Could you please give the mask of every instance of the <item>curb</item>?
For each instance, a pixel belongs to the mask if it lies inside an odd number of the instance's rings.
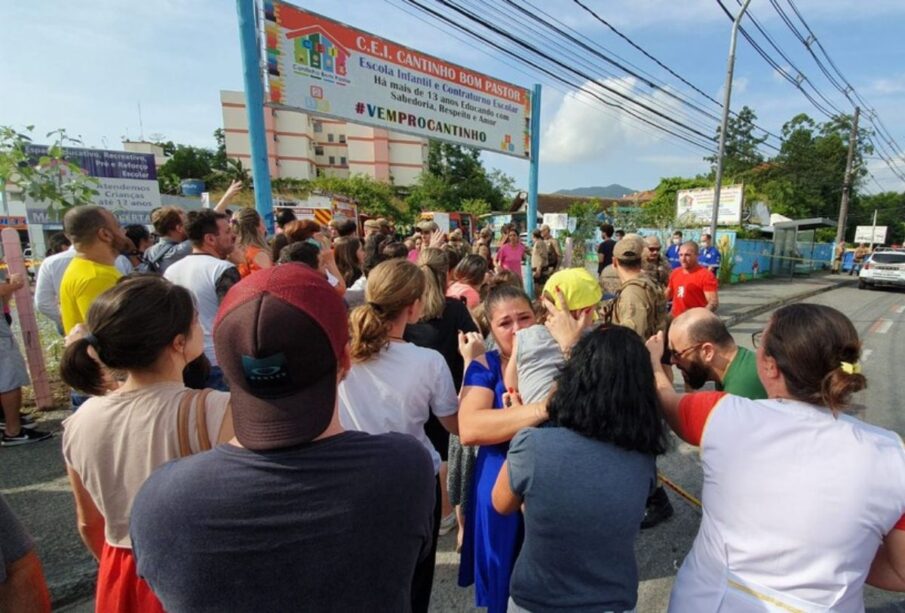
[[[759,305],[744,312],[733,315],[724,320],[726,327],[730,328],[753,318],[764,313],[780,307],[786,304],[802,300],[843,287],[855,285],[856,280],[847,280],[843,281],[781,299]]]

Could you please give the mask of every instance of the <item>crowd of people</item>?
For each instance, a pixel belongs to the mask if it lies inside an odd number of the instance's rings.
[[[96,206],[75,207],[64,215],[64,241],[38,272],[35,305],[68,336],[60,374],[72,391],[73,414],[64,421],[62,448],[76,505],[78,533],[98,563],[97,611],[428,611],[439,535],[456,530],[460,586],[475,585],[475,605],[493,613],[529,611],[635,611],[639,595],[635,545],[639,532],[668,519],[674,511],[657,475],[656,460],[670,448],[669,430],[702,452],[704,518],[672,591],[670,611],[862,610],[864,584],[905,592],[905,452],[898,436],[845,414],[852,395],[865,387],[858,334],[846,316],[828,307],[800,304],[780,308],[753,340],[756,353],[739,346],[717,314],[719,253],[705,234],[700,245],[676,233],[665,254],[657,237],[622,234],[604,224],[596,274],[567,264],[559,241],[543,226],[526,247],[515,227],[481,230],[472,241],[459,228],[447,234],[427,220],[406,238],[387,220],[339,220],[324,226],[279,210],[273,238],[254,209],[225,210],[223,201],[213,209],[189,213],[168,206],[152,213],[157,242]],[[47,590],[28,539],[0,498],[0,551],[18,591],[12,598],[0,571],[0,604],[29,601],[33,611],[50,610]],[[19,409],[28,375],[7,324],[0,324],[5,446],[48,439]],[[0,286],[0,298],[23,287],[23,278]],[[532,274],[537,295],[525,294],[522,274]],[[673,367],[683,376],[685,393],[675,391]]]

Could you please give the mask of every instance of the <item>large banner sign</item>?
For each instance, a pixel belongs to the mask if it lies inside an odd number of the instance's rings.
[[[856,230],[854,240],[855,243],[866,243],[885,244],[888,230],[887,226],[856,226]]]
[[[701,189],[681,190],[677,192],[677,219],[684,223],[698,223],[707,224],[711,223],[715,190],[706,188]],[[741,222],[744,194],[743,184],[721,187],[720,196],[720,205],[717,221],[718,225],[739,225]]]
[[[93,204],[102,206],[114,213],[122,224],[150,224],[150,211],[161,206],[161,201],[153,155],[119,151],[63,147],[65,159],[78,165],[88,175],[96,178],[98,182],[95,188],[99,193],[92,200]],[[46,203],[27,200],[26,208],[28,222],[35,224],[61,224],[61,210],[48,210]],[[26,154],[36,162],[42,156],[47,154],[48,147],[41,145],[27,145]]]
[[[349,121],[530,159],[530,91],[458,66],[276,0],[264,0],[269,104],[334,117]]]

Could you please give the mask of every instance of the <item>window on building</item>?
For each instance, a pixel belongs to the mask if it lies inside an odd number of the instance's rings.
[[[345,167],[347,166],[347,161],[346,157],[342,156],[340,158],[340,166]]]
[[[335,166],[335,157],[333,156],[329,156],[329,165],[333,166],[334,164]]]
[[[324,155],[324,150],[323,146],[317,145],[315,147],[315,154],[316,156],[320,156]]]
[[[328,141],[329,143],[333,143],[334,141],[335,135],[331,133],[329,134],[328,135]]]
[[[313,131],[316,133],[321,133],[323,130],[323,125],[320,121],[315,121],[313,127]]]
[[[340,135],[339,136],[339,143],[341,143],[345,144],[346,142],[346,136],[342,134]]]

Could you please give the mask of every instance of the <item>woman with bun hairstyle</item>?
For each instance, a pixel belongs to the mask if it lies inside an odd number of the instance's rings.
[[[660,399],[667,422],[684,441],[699,446],[704,473],[702,501],[706,510],[695,542],[678,573],[671,595],[669,611],[719,612],[782,610],[862,612],[864,582],[888,589],[905,590],[905,454],[900,436],[844,413],[853,395],[867,386],[860,367],[861,343],[852,322],[836,309],[816,304],[792,304],[776,311],[762,332],[755,333],[757,371],[769,399],[754,401],[716,391],[678,395],[659,363],[665,347],[662,332],[647,341]],[[679,353],[684,347],[669,347]]]
[[[210,390],[194,392],[183,385],[183,369],[203,353],[203,334],[190,291],[154,274],[125,279],[99,296],[87,312],[86,335],[67,346],[61,362],[61,376],[68,385],[91,396],[64,424],[62,451],[75,498],[79,532],[88,550],[99,562],[95,610],[142,612],[163,610],[150,588],[136,574],[129,533],[130,512],[134,497],[149,474],[164,462],[207,449],[234,436],[228,408],[229,394]],[[108,368],[126,373],[125,383],[107,394],[103,369]]]
[[[344,429],[376,433],[398,432],[411,435],[420,441],[433,460],[435,476],[439,473],[441,457],[425,433],[425,425],[432,413],[448,432],[458,433],[458,399],[450,370],[440,352],[405,341],[404,335],[407,325],[416,323],[421,319],[426,281],[424,273],[416,265],[403,259],[392,259],[378,265],[369,273],[364,303],[350,313],[350,353],[353,365],[338,388],[340,419]],[[412,611],[426,612],[430,601],[440,517],[440,483],[437,477],[433,538],[429,555],[417,565],[412,586]]]

